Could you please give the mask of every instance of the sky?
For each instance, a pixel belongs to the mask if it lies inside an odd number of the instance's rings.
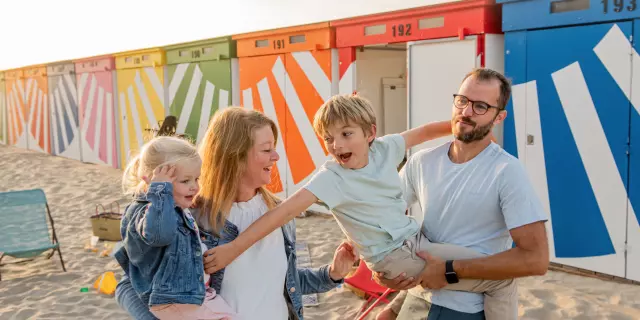
[[[67,60],[190,41],[261,30],[312,23],[428,5],[452,0],[225,0],[180,0],[4,0],[1,7],[2,13],[0,20],[0,70],[8,69],[43,63]]]

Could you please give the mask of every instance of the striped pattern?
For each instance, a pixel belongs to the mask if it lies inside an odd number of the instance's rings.
[[[186,63],[168,66],[169,94],[170,114],[178,118],[176,133],[185,134],[196,143],[201,141],[208,126],[209,120],[217,110],[222,110],[231,103],[231,97],[229,93],[231,86],[230,61],[225,60],[221,61],[209,61],[197,63]]]
[[[58,155],[77,160],[81,160],[78,109],[78,99],[76,89],[75,77],[69,74],[49,76],[49,101],[51,128],[52,154]]]
[[[121,166],[125,167],[131,157],[135,155],[146,141],[153,137],[153,130],[159,129],[158,121],[163,120],[165,115],[164,106],[163,73],[163,67],[147,67],[143,68],[117,70],[118,103],[120,118],[120,139],[121,143],[120,154]]]
[[[323,50],[311,52],[297,52],[280,55],[240,58],[240,84],[243,107],[263,112],[277,123],[279,131],[277,150],[281,157],[277,164],[277,170],[273,170],[273,176],[269,189],[273,192],[289,195],[296,191],[328,158],[323,142],[315,133],[312,126],[313,117],[318,109],[338,88],[332,84],[332,50]]]
[[[27,120],[28,126],[28,149],[47,153],[51,153],[50,122],[50,115],[48,103],[48,95],[47,78],[44,76],[35,76],[26,79],[25,104],[28,111],[28,116]]]
[[[82,160],[86,162],[109,165],[115,168],[118,168],[116,129],[116,113],[115,102],[113,94],[113,78],[111,70],[102,72],[84,73],[77,75],[80,120]]]
[[[7,115],[5,95],[5,82],[0,80],[0,144],[7,144],[7,124],[8,126],[7,119]]]
[[[6,87],[7,121],[8,124],[7,129],[8,144],[27,149],[27,124],[26,119],[28,110],[24,101],[24,80],[20,79],[8,79],[5,81]]]

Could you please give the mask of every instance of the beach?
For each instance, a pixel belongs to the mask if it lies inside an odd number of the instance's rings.
[[[128,200],[121,192],[121,170],[7,146],[0,145],[0,192],[40,188],[45,192],[54,222],[67,272],[63,272],[58,254],[48,260],[45,253],[32,261],[17,263],[10,257],[5,257],[1,263],[10,263],[0,267],[2,278],[0,282],[0,319],[130,319],[126,312],[119,308],[113,296],[96,292],[92,285],[101,274],[112,270],[119,281],[123,272],[112,257],[100,255],[106,242],[98,243],[96,252],[85,249],[92,235],[89,217],[96,212],[96,204],[108,205],[115,202],[122,211]],[[640,286],[579,276],[562,272],[550,271],[544,276],[519,279],[519,313],[521,319],[640,319]],[[298,241],[305,242],[308,246],[313,267],[319,267],[330,262],[336,248],[344,238],[338,226],[330,216],[313,214],[296,220]],[[304,318],[310,320],[339,319],[352,319],[364,300],[343,287],[318,295],[318,306],[304,307]],[[378,307],[367,319],[374,319]]]

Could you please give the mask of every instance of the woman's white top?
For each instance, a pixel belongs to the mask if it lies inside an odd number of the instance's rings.
[[[220,294],[224,299],[240,316],[244,320],[262,319],[269,320],[287,320],[289,315],[284,293],[285,279],[287,271],[287,260],[284,247],[284,240],[282,230],[278,228],[266,237],[257,242],[226,267],[224,275]],[[268,207],[259,193],[249,201],[233,203],[228,220],[237,226],[240,233],[247,229],[250,225],[267,212]]]

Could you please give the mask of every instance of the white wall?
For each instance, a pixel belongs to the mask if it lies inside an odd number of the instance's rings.
[[[356,89],[358,93],[368,99],[372,104],[377,117],[378,137],[385,133],[383,120],[382,99],[382,78],[387,77],[391,78],[396,77],[406,77],[406,51],[395,51],[385,50],[365,49],[362,53],[357,49],[356,56],[356,61],[357,65],[356,72]]]

